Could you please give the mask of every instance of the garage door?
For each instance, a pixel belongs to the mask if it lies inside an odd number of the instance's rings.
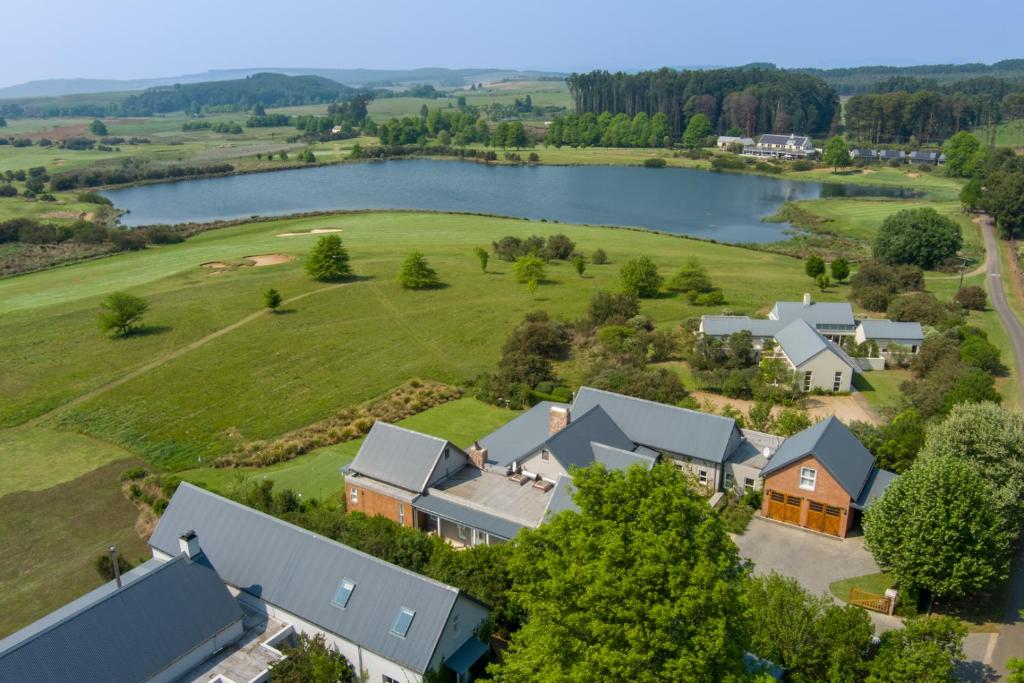
[[[841,517],[841,509],[836,507],[830,506],[814,501],[809,501],[807,519],[805,527],[824,533],[838,536]]]
[[[768,515],[770,518],[794,524],[799,524],[802,499],[798,497],[789,496],[773,490],[769,495]]]

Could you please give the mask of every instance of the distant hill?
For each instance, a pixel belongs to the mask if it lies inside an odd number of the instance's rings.
[[[428,83],[434,85],[457,85],[508,78],[525,79],[564,76],[559,73],[489,68],[462,69],[426,68],[403,70],[304,68],[253,68],[247,69],[213,70],[201,73],[157,78],[125,80],[105,79],[52,79],[31,81],[17,85],[0,88],[0,99],[51,97],[80,94],[138,91],[165,86],[240,79],[259,73],[274,73],[295,76],[319,76],[353,87],[387,83],[399,84]]]
[[[877,84],[897,78],[910,78],[926,81],[932,81],[939,86],[947,85],[957,82],[982,77],[994,77],[1010,81],[1024,81],[1024,59],[1003,60],[990,65],[978,63],[910,66],[906,67],[882,66],[867,66],[847,68],[822,69],[810,68],[789,69],[793,71],[819,76],[838,91],[840,95],[855,95],[873,91]]]

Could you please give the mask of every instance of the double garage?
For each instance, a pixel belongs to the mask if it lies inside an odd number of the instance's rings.
[[[832,506],[825,503],[798,496],[794,496],[780,491],[768,490],[767,516],[772,519],[783,522],[800,526],[823,533],[840,537],[845,536],[845,526],[843,522],[844,509]]]

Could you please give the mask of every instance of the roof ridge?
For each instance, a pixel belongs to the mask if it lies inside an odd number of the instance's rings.
[[[78,610],[34,633],[0,653],[0,658],[5,657],[56,628],[77,618],[87,611],[117,596],[121,595],[144,579],[154,575],[167,567],[176,565],[181,560],[190,561],[186,554],[182,553],[177,555],[135,579],[87,604],[83,606]],[[92,590],[101,588],[117,580],[113,579]],[[32,625],[27,624],[24,629]],[[16,632],[9,635],[15,636]]]
[[[414,435],[441,442],[443,444],[447,444],[451,443],[449,440],[397,425],[397,424],[379,420],[375,420],[374,427],[378,424],[382,425],[385,427],[402,431]]]
[[[432,578],[378,558],[370,554],[288,522],[261,511],[194,485],[183,480],[179,485],[217,499],[251,514],[264,517],[280,525],[297,531],[314,539],[345,550],[364,557],[376,563],[387,567],[393,570],[407,574],[421,580],[456,593],[457,595],[462,593],[461,589],[436,580]]]
[[[652,461],[656,461],[655,457],[633,451],[630,451],[599,442],[591,441],[591,447],[595,446],[608,449],[613,450],[639,458]]]
[[[586,390],[623,398],[629,400],[641,402],[658,407],[684,411],[698,415],[710,417],[735,424],[735,419],[722,416],[716,414],[668,404],[647,399],[640,398],[614,392],[586,386],[581,386],[580,390],[577,394],[577,398],[582,391]]]

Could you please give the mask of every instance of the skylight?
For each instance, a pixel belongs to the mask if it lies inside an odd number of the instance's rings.
[[[355,583],[353,581],[343,578],[332,600],[332,604],[342,609],[346,607],[355,587]]]
[[[402,606],[391,628],[391,633],[400,637],[405,638],[408,632],[415,615],[415,611]]]

